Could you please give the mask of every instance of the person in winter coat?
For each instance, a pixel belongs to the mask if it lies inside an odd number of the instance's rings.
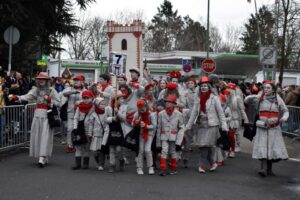
[[[67,101],[67,148],[66,146],[65,151],[66,153],[70,153],[74,152],[74,150],[71,138],[71,133],[73,129],[74,121],[74,117],[76,109],[76,107],[80,102],[82,99],[81,94],[84,88],[84,83],[85,79],[82,75],[78,75],[73,78],[74,82],[74,86],[70,87],[67,88],[63,90],[62,94],[66,99],[67,97],[66,103]]]
[[[230,93],[228,97],[228,106],[230,107],[232,114],[232,118],[229,124],[229,135],[231,142],[231,147],[229,153],[229,157],[234,159],[235,155],[235,151],[239,152],[240,150],[240,134],[239,130],[240,130],[242,125],[242,121],[244,121],[244,123],[250,123],[246,114],[243,100],[240,96],[236,94],[236,88],[237,88],[236,84],[232,83],[228,83],[227,86]]]
[[[94,112],[93,103],[92,103],[94,96],[92,92],[88,90],[84,90],[82,93],[81,98],[82,96],[82,100],[78,105],[74,116],[73,133],[74,137],[79,137],[76,135],[80,135],[80,137],[84,140],[77,143],[77,144],[73,142],[73,143],[75,147],[75,164],[72,168],[73,170],[84,169],[88,169],[89,167],[89,150],[90,145],[88,140],[91,140],[89,139],[85,139],[85,140],[82,138],[88,138],[88,135],[92,135],[89,132],[89,128],[91,117]],[[83,167],[81,164],[83,158]]]
[[[160,176],[165,176],[167,168],[167,159],[169,154],[171,158],[170,168],[171,168],[170,174],[172,175],[177,174],[177,155],[176,150],[181,150],[181,146],[184,134],[184,128],[183,117],[182,113],[175,109],[177,98],[175,95],[168,95],[165,100],[166,104],[165,109],[158,114],[157,135],[158,138],[161,142],[162,152],[161,150],[160,167]]]
[[[39,73],[36,79],[36,87],[33,87],[26,95],[18,96],[10,95],[9,98],[10,99],[21,101],[35,101],[37,105],[34,113],[34,117],[31,125],[30,144],[30,150],[29,155],[36,158],[39,158],[38,163],[39,167],[44,167],[49,161],[49,157],[52,155],[54,130],[50,128],[47,115],[47,111],[54,106],[52,105],[59,106],[60,101],[57,93],[55,89],[50,87],[50,79],[48,75],[44,73]]]
[[[198,171],[201,173],[205,173],[205,167],[206,163],[210,164],[210,171],[215,171],[218,166],[215,159],[215,148],[217,143],[217,139],[220,137],[219,128],[223,131],[228,131],[224,113],[218,96],[212,92],[211,86],[208,77],[201,77],[199,84],[199,90],[195,96],[196,97],[189,121],[186,126],[186,130],[190,130],[193,124],[196,123],[197,127],[197,134],[195,135],[195,139],[194,144],[199,147],[200,151],[200,155]]]
[[[105,103],[107,107],[108,106],[110,101],[110,97],[114,94],[114,89],[112,85],[110,83],[110,76],[107,74],[101,74],[99,77],[99,82],[101,86],[99,91],[97,92],[99,92],[99,96],[105,99]]]
[[[228,126],[229,126],[229,122],[231,121],[232,117],[231,109],[230,108],[227,103],[227,99],[226,95],[222,94],[219,94],[219,96],[224,113],[225,117],[225,120]],[[217,162],[218,166],[222,166],[224,165],[225,157],[226,159],[226,154],[224,150],[217,146],[216,149],[216,156],[215,161]],[[235,146],[234,145],[234,144],[235,143],[231,144],[231,145]],[[233,139],[233,143],[234,141]]]
[[[247,104],[250,100],[255,100],[258,104],[259,118],[256,122],[257,128],[253,146],[252,158],[260,160],[260,167],[259,174],[263,177],[268,176],[274,176],[272,169],[273,163],[282,160],[288,159],[288,155],[286,147],[283,139],[282,132],[280,125],[283,122],[287,121],[289,114],[288,110],[284,102],[281,98],[276,92],[276,86],[269,81],[265,81],[263,88],[263,92],[256,95],[250,95],[244,99]]]
[[[142,175],[144,174],[143,170],[143,166],[144,154],[145,153],[146,160],[147,164],[148,172],[149,175],[153,175],[154,173],[152,152],[151,151],[151,147],[155,132],[156,128],[156,120],[155,113],[151,113],[149,110],[149,107],[145,99],[139,99],[136,104],[137,104],[138,110],[134,115],[133,122],[133,126],[140,127],[139,144],[139,152],[137,162],[137,173],[138,175]]]
[[[297,105],[297,101],[299,97],[300,99],[300,86],[296,86],[295,89],[294,89],[291,91],[287,93],[285,100],[285,104],[291,106],[300,106],[300,105]]]
[[[91,139],[90,149],[93,153],[94,151],[94,156],[95,160],[98,165],[98,167],[97,167],[99,171],[103,171],[104,170],[105,158],[105,154],[102,149],[104,145],[105,147],[107,140],[106,142],[109,132],[109,127],[107,123],[107,118],[111,116],[112,115],[112,111],[110,106],[106,106],[106,103],[104,98],[98,97],[94,100],[94,107],[95,109],[91,116],[90,120],[89,131],[89,136]]]

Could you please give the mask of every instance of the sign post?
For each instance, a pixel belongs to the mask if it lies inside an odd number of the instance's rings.
[[[16,44],[19,40],[20,38],[20,34],[19,30],[15,27],[13,26],[11,26],[7,28],[4,33],[4,39],[7,44],[9,44],[9,56],[8,71],[11,71],[11,67],[12,51],[12,45]]]
[[[201,64],[201,66],[204,72],[207,73],[213,73],[216,69],[216,64],[214,60],[210,58],[207,58],[203,60]]]

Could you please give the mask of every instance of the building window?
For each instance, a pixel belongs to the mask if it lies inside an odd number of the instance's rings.
[[[125,39],[123,39],[121,43],[121,50],[127,50],[127,40]]]

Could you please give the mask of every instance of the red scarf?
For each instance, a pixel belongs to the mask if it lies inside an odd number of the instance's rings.
[[[98,114],[102,114],[106,111],[103,109],[101,109],[96,106],[95,107],[95,112]]]
[[[101,91],[103,92],[110,84],[109,83],[105,83],[105,84],[101,86]]]
[[[209,91],[205,93],[201,93],[200,96],[200,107],[202,112],[206,113],[206,102],[210,96],[211,92],[212,91]]]
[[[154,98],[153,95],[145,95],[145,99],[151,101],[152,102]]]
[[[175,107],[174,107],[170,109],[166,108],[165,109],[166,112],[168,116],[171,116],[174,111]]]
[[[87,104],[86,104],[83,102],[81,102],[78,106],[78,107],[80,111],[80,112],[87,113],[89,112],[93,105],[92,102],[91,102]]]
[[[139,114],[141,121],[143,121],[145,123],[145,127],[143,129],[142,127],[143,138],[146,143],[148,140],[148,125],[152,124],[151,123],[150,118],[150,112],[148,111],[144,113],[139,113]]]

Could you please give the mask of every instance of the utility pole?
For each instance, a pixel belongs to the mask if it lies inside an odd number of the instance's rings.
[[[209,52],[210,40],[210,36],[209,34],[210,30],[209,32],[210,25],[209,27],[210,19],[210,0],[208,0],[207,15],[207,35],[206,39],[207,51],[207,56],[205,57],[209,58]]]

